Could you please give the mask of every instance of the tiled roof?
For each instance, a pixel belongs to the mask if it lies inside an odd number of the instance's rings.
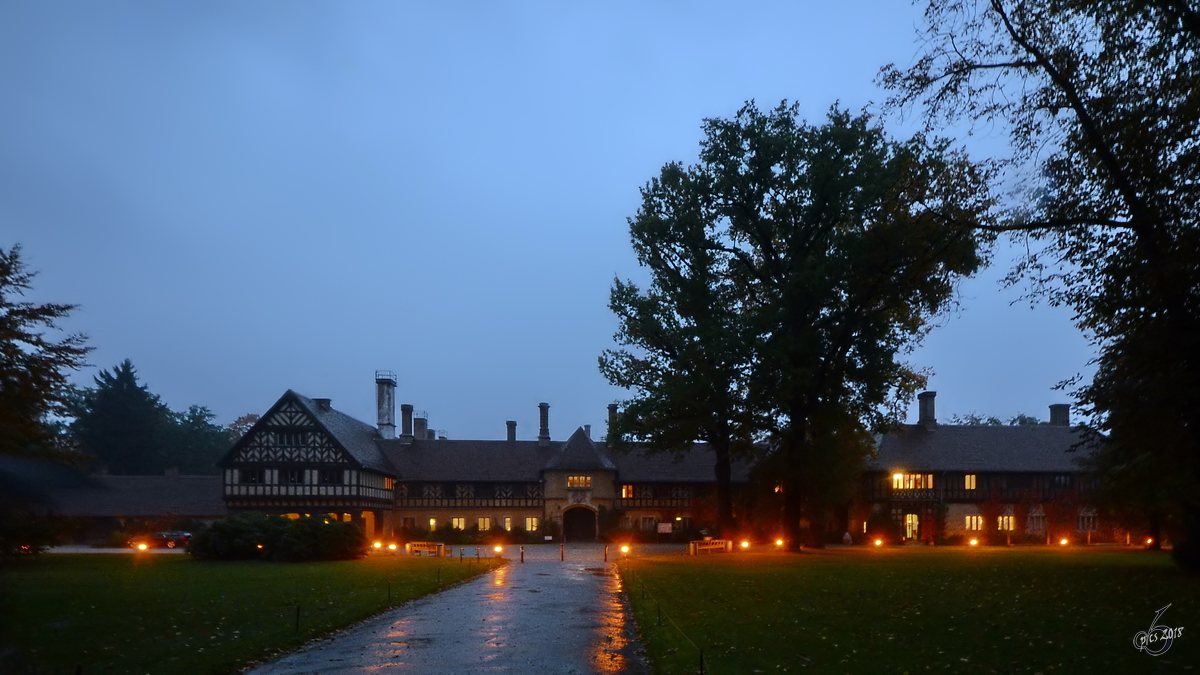
[[[879,439],[877,457],[867,463],[870,469],[887,471],[898,469],[909,471],[955,471],[959,470],[1009,472],[1081,472],[1078,462],[1088,452],[1084,449],[1070,451],[1082,438],[1072,427],[1047,425],[1027,426],[940,425],[928,430],[918,425],[905,425],[895,432],[884,435]]]
[[[364,467],[394,476],[395,470],[390,462],[386,459],[376,443],[380,438],[377,428],[331,408],[323,409],[313,400],[289,389],[285,396],[292,395],[346,450],[350,455]]]
[[[617,467],[608,456],[603,447],[592,442],[583,428],[579,427],[562,446],[560,450],[551,457],[545,468],[549,470],[603,470],[614,471]]]
[[[520,482],[536,482],[541,480],[541,471],[551,457],[563,444],[560,440],[544,447],[533,441],[414,440],[410,444],[397,440],[379,440],[378,444],[395,469],[401,480],[412,481],[478,482],[491,481]]]
[[[619,479],[623,482],[715,482],[714,464],[715,460],[713,453],[704,442],[692,445],[692,451],[685,453],[661,452],[647,455],[643,450],[635,450],[628,454],[613,454],[619,473]],[[734,461],[731,468],[731,478],[733,482],[744,483],[749,481],[749,463],[742,461]]]
[[[174,516],[204,518],[224,517],[226,513],[222,492],[223,480],[222,476],[93,476],[88,487],[55,490],[50,495],[50,507],[59,515],[78,516],[137,517]]]

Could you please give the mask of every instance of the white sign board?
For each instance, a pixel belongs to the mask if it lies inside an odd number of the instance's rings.
[[[673,532],[673,523],[669,522],[663,522],[657,524],[657,532],[661,534],[669,534]]]

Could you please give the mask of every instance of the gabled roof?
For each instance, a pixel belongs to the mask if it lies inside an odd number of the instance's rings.
[[[378,445],[394,467],[401,480],[409,481],[472,482],[537,482],[541,480],[541,470],[562,445],[561,441],[543,447],[535,441],[414,440],[409,443],[396,439],[377,441]]]
[[[569,438],[557,453],[553,455],[545,466],[545,470],[605,470],[614,471],[618,468],[608,456],[603,447],[593,443],[583,428],[579,427]]]
[[[322,409],[314,400],[289,389],[231,449],[217,464],[222,467],[226,466],[255,434],[270,425],[273,415],[291,401],[297,404],[332,440],[334,444],[359,466],[386,474],[390,476],[395,474],[395,470],[376,444],[380,437],[376,428],[332,408]]]
[[[50,493],[51,506],[56,514],[71,516],[114,517],[153,517],[172,516],[202,518],[224,517],[227,513],[222,492],[223,480],[222,476],[95,476],[89,478],[91,486],[55,490]]]
[[[938,425],[930,430],[918,425],[905,425],[895,432],[883,435],[879,440],[876,459],[868,462],[868,468],[876,470],[1014,472],[1080,472],[1079,460],[1088,455],[1086,449],[1070,452],[1082,439],[1080,433],[1071,427],[1054,425],[1018,426]]]
[[[694,443],[689,452],[683,453],[660,452],[651,454],[642,449],[635,449],[628,455],[615,454],[614,458],[618,468],[620,481],[632,483],[637,482],[679,483],[710,482],[715,483],[715,455],[706,443]],[[731,481],[737,483],[748,483],[750,464],[745,461],[733,461],[731,468]]]

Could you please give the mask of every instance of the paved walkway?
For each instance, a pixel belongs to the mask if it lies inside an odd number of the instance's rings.
[[[527,546],[525,564],[515,560],[472,581],[391,611],[248,672],[258,675],[383,672],[420,673],[528,673],[566,674],[627,673],[640,675],[650,672],[640,654],[630,611],[622,599],[620,582],[611,564],[604,564],[602,545],[568,545],[566,562],[560,562],[558,546]],[[517,556],[515,546],[508,555]]]

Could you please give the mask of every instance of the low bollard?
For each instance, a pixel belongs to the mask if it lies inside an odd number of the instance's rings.
[[[478,561],[480,558],[480,547],[476,547],[476,560]]]
[[[523,545],[521,546],[520,547],[520,562],[523,563],[525,562],[524,557],[524,549]]]
[[[462,562],[464,555],[464,547],[460,546],[459,553],[460,563]]]
[[[603,558],[604,562],[608,562],[608,549],[609,549],[608,545],[604,545],[604,553]]]
[[[565,544],[560,544],[560,561],[565,561]]]

